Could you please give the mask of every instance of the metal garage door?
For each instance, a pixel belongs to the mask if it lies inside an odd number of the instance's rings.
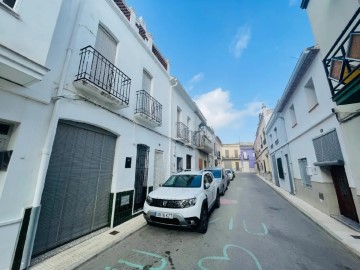
[[[108,226],[109,204],[116,136],[107,131],[83,124],[68,122],[60,122],[58,126],[48,169],[41,201],[41,209],[33,251],[33,257],[79,237],[103,227]]]

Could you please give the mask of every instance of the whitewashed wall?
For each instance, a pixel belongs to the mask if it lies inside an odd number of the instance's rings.
[[[331,0],[310,0],[308,6],[307,11],[312,29],[317,45],[319,45],[322,51],[320,53],[323,58],[327,54],[331,47],[345,27],[348,22],[360,5],[358,0],[335,1]]]
[[[1,19],[0,30],[1,35],[0,40],[0,44],[36,62],[41,65],[45,65],[56,22],[62,1],[63,0],[40,1],[42,0],[18,0],[14,10],[14,14],[6,11],[6,8],[0,8],[0,15]]]

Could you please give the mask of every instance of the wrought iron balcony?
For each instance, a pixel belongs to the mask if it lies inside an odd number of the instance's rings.
[[[181,141],[185,143],[188,143],[190,141],[189,138],[189,129],[186,125],[181,122],[177,122],[176,124],[177,128],[176,138]]]
[[[333,45],[323,61],[324,66],[331,92],[333,101],[338,105],[351,104],[360,102],[360,26],[359,28],[360,20],[360,8],[358,8],[354,15]]]
[[[122,106],[128,106],[131,82],[131,79],[101,54],[92,47],[88,46],[80,50],[80,62],[77,74],[74,83],[78,89],[83,90],[85,94],[91,95],[110,103]]]
[[[239,156],[232,155],[234,156],[223,156],[222,159],[233,159],[231,160],[235,159],[240,160],[240,156],[238,155]]]
[[[190,146],[194,148],[196,147],[196,133],[193,131],[189,130],[189,141],[186,143]]]
[[[197,149],[201,150],[204,152],[209,153],[209,154],[213,152],[213,145],[210,139],[205,135],[203,131],[199,131],[201,132],[196,133],[196,141]]]
[[[137,98],[136,104],[135,115],[138,119],[143,120],[150,124],[150,125],[157,126],[161,126],[162,122],[162,104],[161,104],[154,98],[148,93],[144,90],[141,90],[136,92]]]

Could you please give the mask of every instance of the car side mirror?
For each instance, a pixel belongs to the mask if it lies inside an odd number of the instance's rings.
[[[204,187],[205,189],[209,189],[210,188],[210,184],[209,183],[205,183]]]

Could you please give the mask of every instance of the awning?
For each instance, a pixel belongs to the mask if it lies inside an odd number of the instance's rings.
[[[344,165],[344,161],[342,160],[335,160],[333,161],[328,161],[316,162],[312,165],[317,166],[339,166]]]

